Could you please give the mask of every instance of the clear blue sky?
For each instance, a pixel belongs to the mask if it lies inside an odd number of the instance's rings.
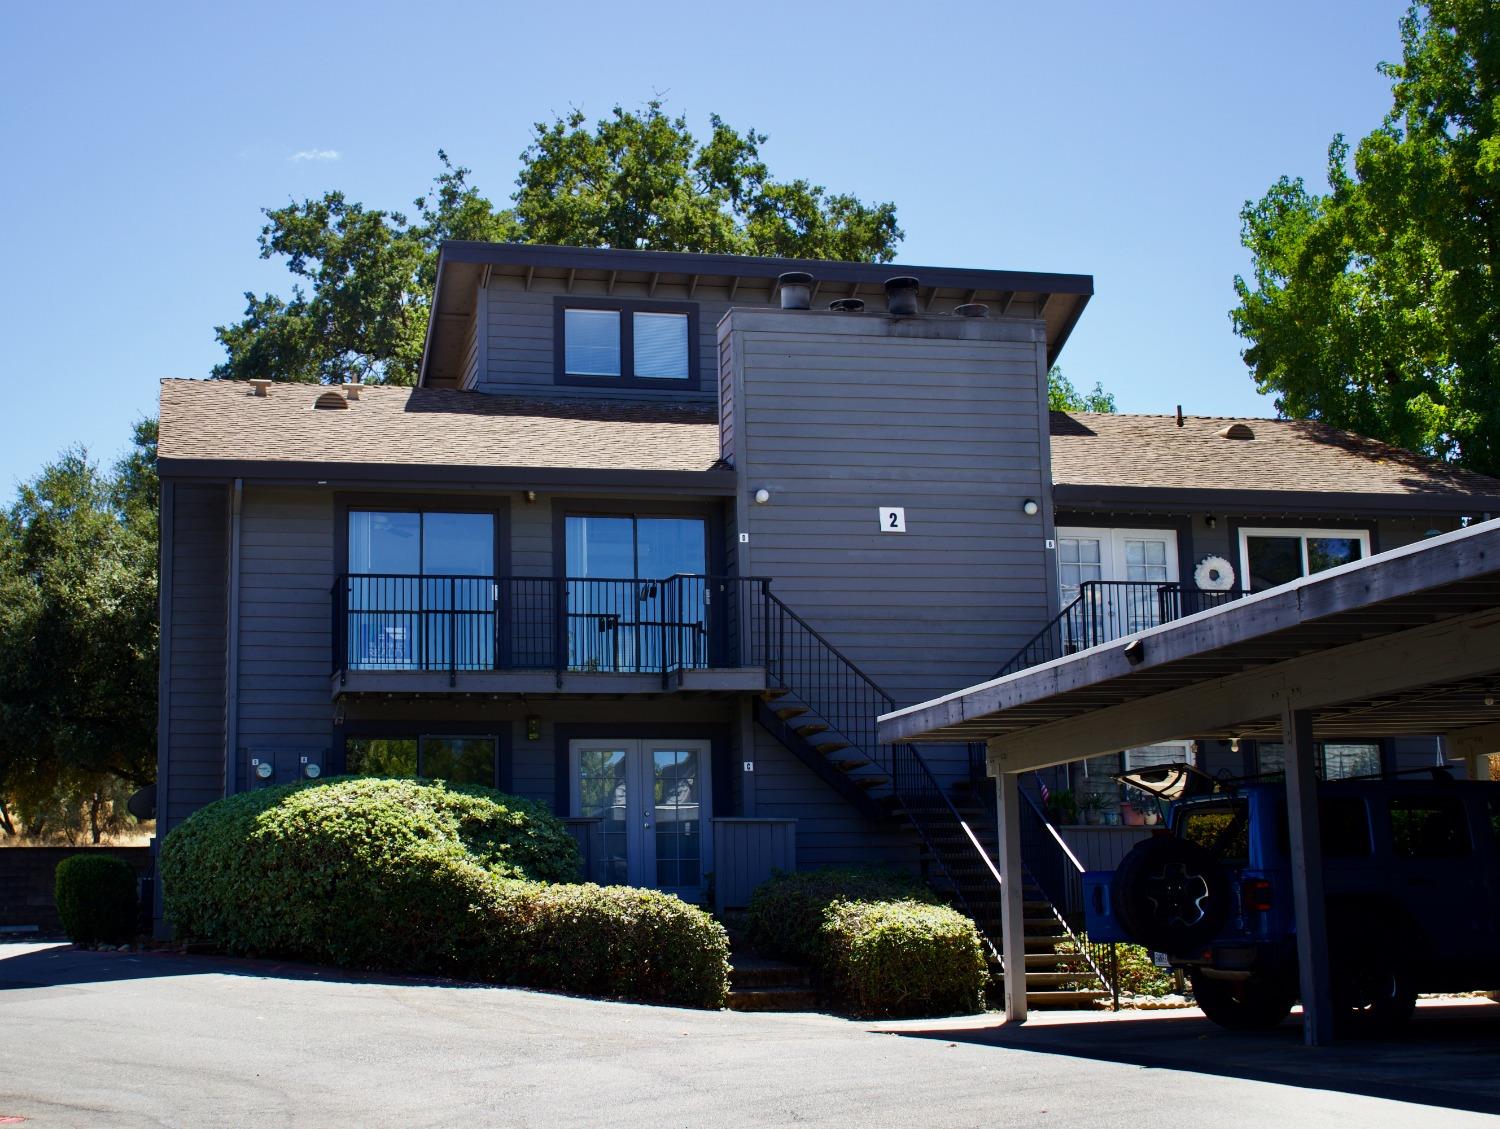
[[[1125,411],[1272,414],[1249,380],[1228,320],[1234,274],[1247,266],[1238,238],[1238,209],[1284,172],[1322,186],[1325,146],[1337,130],[1358,138],[1377,124],[1390,100],[1375,63],[1400,55],[1397,22],[1406,0],[941,5],[868,1],[861,4],[585,3],[293,4],[268,1],[253,5],[11,4],[0,18],[0,201],[7,219],[0,313],[0,496],[72,442],[108,460],[122,451],[132,420],[154,411],[159,377],[203,377],[221,356],[212,328],[240,316],[245,289],[287,291],[284,268],[256,258],[261,208],[339,188],[370,205],[405,207],[430,181],[443,147],[497,203],[507,198],[533,123],[578,105],[593,118],[660,93],[702,131],[710,112],[771,134],[763,153],[775,174],[898,204],[905,262],[1092,273],[1097,292],[1061,358],[1075,384],[1105,383]]]

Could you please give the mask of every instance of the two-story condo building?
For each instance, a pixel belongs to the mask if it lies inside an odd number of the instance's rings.
[[[574,826],[593,879],[659,887],[736,906],[773,867],[882,862],[927,868],[963,895],[985,813],[963,790],[975,769],[966,747],[879,746],[876,715],[985,680],[1007,663],[1038,661],[1034,642],[1058,616],[1081,631],[1122,631],[1412,540],[1500,507],[1500,484],[1307,424],[1048,414],[1045,380],[1093,290],[1084,276],[454,242],[443,249],[420,383],[414,388],[166,380],[161,388],[162,672],[158,809],[161,834],[220,795],[321,774],[380,771],[479,782],[548,802]],[[991,910],[971,883],[967,904],[984,926]]]

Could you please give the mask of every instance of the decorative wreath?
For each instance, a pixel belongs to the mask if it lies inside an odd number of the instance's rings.
[[[1233,587],[1235,579],[1235,572],[1229,561],[1220,556],[1210,555],[1199,562],[1194,572],[1194,580],[1199,589],[1209,591],[1226,591]]]

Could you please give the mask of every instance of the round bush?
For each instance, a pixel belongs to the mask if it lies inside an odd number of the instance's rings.
[[[905,901],[868,903],[839,901],[832,903],[821,931],[826,945],[824,964],[835,990],[853,1012],[862,1016],[932,1015],[970,1013],[981,1010],[988,971],[979,936],[971,919],[948,907]]]
[[[207,806],[170,833],[162,845],[161,861],[166,913],[181,935],[211,941],[232,952],[274,955],[341,965],[481,978],[511,983],[698,1006],[720,1006],[727,988],[727,941],[721,928],[703,911],[656,891],[551,884],[575,879],[580,862],[576,844],[561,821],[539,805],[488,789],[406,779],[338,778],[241,794]]]
[[[870,868],[831,868],[809,871],[779,872],[754,890],[746,914],[746,932],[751,945],[768,955],[815,964],[820,960],[825,948],[821,932],[829,905],[838,900],[873,902],[899,900],[941,904],[936,893],[913,876],[896,871]]]
[[[62,860],[56,867],[54,896],[64,929],[70,939],[76,944],[123,943],[136,936],[138,922],[137,876],[131,866],[118,857],[92,853],[74,855]]]
[[[861,1016],[954,1014],[980,1011],[988,972],[979,935],[972,921],[943,904],[936,893],[913,877],[898,872],[863,869],[830,869],[777,875],[754,891],[746,918],[747,937],[759,951],[810,965],[822,989],[840,1006]]]

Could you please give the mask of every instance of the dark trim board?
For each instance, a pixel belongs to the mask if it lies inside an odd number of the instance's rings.
[[[439,275],[443,264],[456,263],[630,271],[716,276],[774,278],[786,271],[806,271],[825,281],[880,283],[887,278],[900,275],[917,275],[924,285],[961,288],[1030,291],[1051,294],[1093,295],[1093,276],[1087,275],[939,267],[892,263],[869,263],[617,249],[579,248],[537,244],[494,243],[452,240],[441,245]]]
[[[476,466],[449,464],[397,464],[255,460],[204,460],[160,459],[158,464],[160,476],[183,479],[243,477],[248,484],[269,483],[317,484],[353,488],[375,484],[421,484],[429,488],[451,488],[530,489],[547,492],[586,489],[604,492],[631,489],[658,489],[673,493],[709,496],[733,495],[735,482],[732,470],[684,471]]]
[[[721,722],[691,723],[676,722],[615,724],[592,723],[555,724],[553,731],[554,781],[554,813],[562,817],[570,815],[569,743],[574,740],[615,738],[626,739],[677,738],[710,741],[712,806],[707,818],[723,815],[732,815],[733,797],[731,777],[732,725]]]
[[[1057,509],[1069,511],[1131,510],[1137,513],[1203,511],[1249,515],[1286,514],[1290,515],[1351,514],[1372,517],[1407,517],[1427,513],[1462,515],[1500,514],[1500,498],[1460,493],[1388,494],[1300,491],[1191,489],[1055,484],[1052,491]]]

